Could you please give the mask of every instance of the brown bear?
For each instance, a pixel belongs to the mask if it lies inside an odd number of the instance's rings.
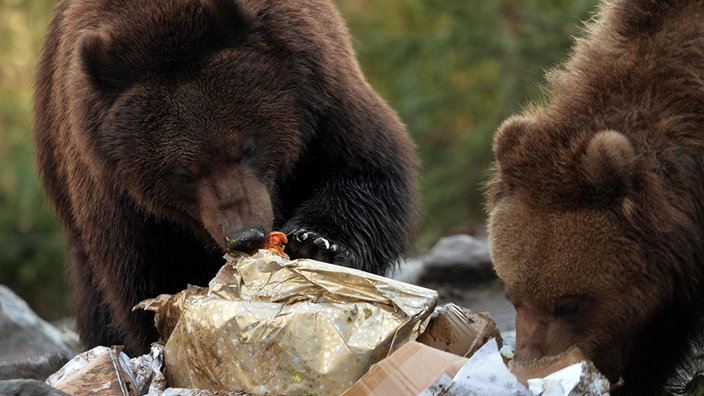
[[[602,5],[566,64],[548,74],[547,101],[505,121],[495,136],[493,150],[495,162],[487,189],[488,226],[491,252],[497,274],[505,283],[505,292],[516,308],[516,359],[528,360],[558,353],[576,344],[612,382],[625,381],[613,394],[642,395],[660,394],[680,363],[687,360],[693,346],[701,345],[704,299],[704,2],[691,0],[654,1],[614,0]]]
[[[417,161],[414,146],[397,116],[365,80],[353,52],[348,32],[331,0],[64,0],[58,7],[48,33],[37,76],[35,142],[42,181],[66,231],[77,325],[86,347],[124,343],[130,353],[143,352],[157,337],[151,315],[131,310],[142,299],[181,290],[189,284],[205,285],[223,263],[224,250],[249,250],[262,242],[270,229],[288,233],[290,257],[308,257],[382,274],[411,242],[416,205]]]

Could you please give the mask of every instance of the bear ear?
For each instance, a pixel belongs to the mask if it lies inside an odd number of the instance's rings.
[[[671,17],[672,9],[680,6],[677,2],[670,0],[649,1],[635,0],[621,0],[612,2],[609,6],[603,7],[602,13],[608,12],[607,16],[609,19],[608,26],[613,26],[616,32],[627,38],[634,39],[638,37],[644,37],[661,28],[662,24]]]
[[[82,64],[83,72],[89,77],[96,88],[103,91],[120,91],[130,84],[133,80],[137,78],[139,71],[135,64],[130,65],[129,59],[127,59],[114,49],[112,44],[113,40],[109,33],[102,31],[96,32],[86,32],[82,37],[78,43],[78,55]]]
[[[615,198],[620,198],[627,194],[635,175],[637,155],[630,141],[622,134],[613,130],[605,130],[598,133],[591,138],[581,159],[581,169],[584,179],[589,187],[599,195]]]
[[[510,161],[512,153],[516,151],[520,145],[522,139],[529,129],[529,122],[527,118],[520,116],[512,116],[501,124],[494,137],[493,146],[494,157],[501,163],[502,162]]]

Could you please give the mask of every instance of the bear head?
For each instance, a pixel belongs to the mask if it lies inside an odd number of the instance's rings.
[[[489,234],[492,259],[497,273],[504,282],[506,294],[516,308],[516,360],[530,360],[559,353],[576,344],[612,381],[617,380],[633,355],[633,350],[645,329],[679,292],[674,285],[686,276],[682,270],[674,271],[667,263],[681,262],[687,251],[685,235],[694,235],[693,223],[679,210],[672,205],[659,170],[653,166],[649,153],[643,153],[625,134],[612,130],[567,130],[569,126],[559,127],[542,113],[511,117],[500,127],[494,141],[495,169],[488,187]]]
[[[115,7],[110,22],[99,29],[81,34],[72,68],[76,69],[70,82],[79,94],[70,108],[74,115],[71,119],[86,123],[72,128],[73,133],[88,133],[78,138],[103,161],[97,169],[110,169],[95,178],[124,189],[141,210],[178,224],[189,223],[204,242],[227,249],[245,229],[260,233],[271,229],[275,219],[276,198],[278,182],[291,173],[313,128],[309,120],[314,107],[311,101],[320,95],[305,95],[315,85],[300,61],[294,62],[291,48],[277,48],[277,43],[264,28],[254,3],[245,7],[238,3],[214,0],[201,2],[179,1],[169,4],[146,1],[127,7],[129,14],[120,15],[120,7]]]
[[[495,162],[486,196],[491,252],[497,274],[504,280],[506,292],[516,308],[516,359],[531,359],[556,354],[576,344],[612,382],[623,378],[622,394],[659,394],[679,368],[684,368],[702,341],[704,282],[704,163],[702,155],[702,71],[703,3],[695,1],[655,1],[616,0],[603,2],[593,19],[585,27],[585,36],[576,39],[568,61],[546,73],[546,101],[504,121],[495,135],[493,149]]]

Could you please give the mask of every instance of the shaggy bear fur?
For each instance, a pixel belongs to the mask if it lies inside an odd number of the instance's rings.
[[[558,353],[576,343],[613,382],[622,377],[625,385],[613,394],[642,395],[658,394],[695,345],[701,345],[704,304],[704,2],[615,0],[604,4],[565,66],[548,74],[550,100],[543,106],[530,109],[505,121],[494,138],[495,167],[488,188],[489,229],[491,250],[497,273],[505,282],[506,293],[517,309],[517,359],[525,360]]]
[[[139,300],[184,289],[188,283],[205,285],[223,263],[222,254],[227,249],[248,249],[258,245],[270,229],[282,230],[289,235],[288,253],[293,257],[310,257],[382,274],[410,242],[416,202],[416,160],[414,148],[397,116],[367,84],[355,59],[346,27],[330,0],[105,0],[91,1],[65,0],[59,5],[48,34],[38,73],[36,92],[36,145],[42,180],[66,230],[78,328],[86,347],[125,343],[130,353],[142,352],[157,338],[150,314],[130,311]]]

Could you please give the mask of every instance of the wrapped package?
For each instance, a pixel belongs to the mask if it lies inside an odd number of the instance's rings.
[[[401,345],[416,338],[423,330],[437,303],[437,292],[357,270],[306,259],[292,260],[268,250],[260,250],[253,255],[241,254],[226,256],[227,262],[206,289],[193,287],[178,294],[144,301],[139,307],[155,311],[157,328],[166,344],[164,349],[165,373],[169,386],[216,390],[241,390],[254,394],[278,395],[339,394],[360,378],[372,364],[384,358]]]
[[[76,356],[68,362],[59,370],[47,378],[46,383],[57,389],[72,395],[136,396],[140,394],[141,388],[144,384],[138,382],[133,375],[129,358],[121,351],[121,347],[109,347],[99,346]]]
[[[46,383],[71,395],[78,396],[88,395],[93,396],[135,396],[139,395],[154,396],[249,396],[244,392],[219,392],[197,389],[169,388],[162,372],[163,364],[163,345],[159,343],[153,343],[149,354],[142,355],[131,359],[121,351],[121,347],[109,347],[99,346],[77,355],[59,370],[47,378]]]

